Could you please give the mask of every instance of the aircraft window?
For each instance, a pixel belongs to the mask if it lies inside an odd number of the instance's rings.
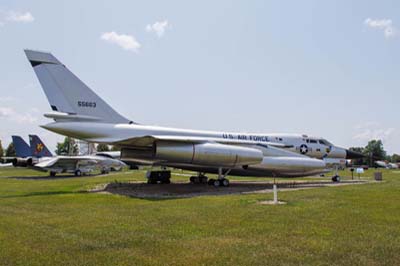
[[[317,141],[315,140],[310,140],[310,143],[317,143]]]
[[[319,143],[327,146],[331,146],[332,144],[326,140],[325,139],[321,139],[320,141],[319,139]]]
[[[310,143],[310,140],[308,139],[305,141],[308,143]]]

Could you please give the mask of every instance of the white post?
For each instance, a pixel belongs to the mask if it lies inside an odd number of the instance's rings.
[[[273,188],[274,199],[273,202],[274,204],[278,204],[278,196],[277,185],[275,184],[274,183]]]

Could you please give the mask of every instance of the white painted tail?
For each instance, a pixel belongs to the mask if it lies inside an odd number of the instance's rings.
[[[28,50],[24,51],[33,68],[46,95],[53,111],[70,114],[70,118],[77,117],[84,117],[93,118],[93,120],[109,123],[129,123],[130,121],[118,113],[111,107],[69,70],[58,60],[50,53]]]

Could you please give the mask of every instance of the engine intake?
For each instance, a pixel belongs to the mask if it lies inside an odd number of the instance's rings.
[[[163,160],[167,160],[171,162],[217,166],[233,167],[239,165],[241,166],[257,164],[261,163],[263,159],[263,153],[259,150],[251,148],[215,143],[207,143],[193,144],[173,142],[157,142],[155,145],[155,151],[154,155],[155,159]]]

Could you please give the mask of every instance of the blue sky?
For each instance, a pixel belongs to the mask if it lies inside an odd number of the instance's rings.
[[[39,128],[48,121],[41,115],[50,110],[43,92],[23,52],[24,48],[50,51],[119,112],[140,123],[198,129],[274,133],[305,133],[324,137],[339,146],[364,146],[371,137],[383,139],[385,147],[390,153],[400,153],[400,131],[397,105],[400,98],[399,54],[400,34],[400,2],[395,1],[116,1],[1,1],[0,6],[0,59],[0,140],[7,145],[12,134],[19,134],[26,138],[29,133],[39,133],[52,149],[62,137]]]

